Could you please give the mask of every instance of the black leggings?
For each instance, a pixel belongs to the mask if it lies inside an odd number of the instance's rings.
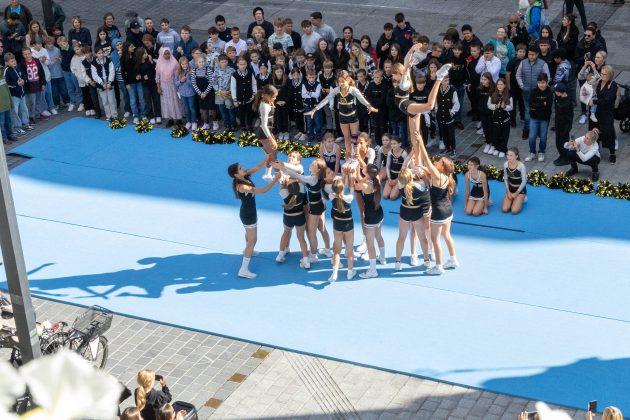
[[[566,8],[565,14],[572,14],[574,6],[577,7],[580,17],[583,28],[585,30],[587,26],[587,21],[584,3],[583,0],[565,0],[565,4]]]
[[[507,146],[509,138],[510,132],[510,126],[509,122],[505,122],[501,123],[497,122],[493,122],[492,127],[493,147],[500,152],[507,153]]]
[[[289,112],[286,105],[282,106],[276,106],[274,113],[274,122],[275,128],[277,132],[282,133],[289,132]]]
[[[454,122],[444,124],[438,122],[440,137],[444,144],[447,151],[452,151],[456,149],[456,145],[455,132]]]
[[[149,119],[153,119],[159,117],[161,118],[161,108],[160,97],[157,91],[157,86],[143,86],[144,102],[145,100],[146,117]]]
[[[511,89],[510,92],[513,98],[514,105],[515,105],[512,111],[510,111],[510,123],[516,123],[517,109],[519,114],[522,121],[525,115],[525,111],[524,106],[522,90],[517,87]]]
[[[596,156],[592,156],[591,158],[584,162],[577,154],[575,150],[571,150],[567,152],[567,158],[571,165],[572,169],[577,170],[578,168],[578,163],[588,166],[592,168],[593,172],[599,172],[598,167],[600,161],[600,157]]]
[[[253,129],[254,121],[254,117],[255,115],[252,109],[252,103],[240,103],[237,109],[238,115],[240,122],[244,129],[249,130]]]

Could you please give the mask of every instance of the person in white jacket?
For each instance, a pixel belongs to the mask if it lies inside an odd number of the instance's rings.
[[[592,180],[595,182],[599,180],[599,171],[598,166],[601,160],[600,155],[598,141],[599,135],[599,131],[596,127],[596,129],[589,131],[583,136],[565,143],[564,147],[568,150],[567,155],[567,159],[571,165],[571,169],[565,173],[568,177],[578,173],[578,163],[585,165],[590,166],[592,170]]]
[[[85,68],[82,63],[85,58],[83,54],[81,46],[77,45],[73,47],[75,55],[72,57],[70,67],[71,71],[78,81],[79,86],[82,92],[83,102],[86,116],[94,115],[94,109],[89,92],[89,88],[88,84],[89,80],[86,73]]]
[[[485,44],[483,56],[479,59],[475,68],[476,73],[481,75],[487,72],[491,73],[492,77],[494,83],[496,83],[499,77],[502,64],[499,58],[495,56],[494,52],[495,52],[493,44]]]
[[[105,56],[101,47],[96,47],[96,60],[92,63],[91,68],[92,78],[96,83],[99,97],[108,122],[110,118],[118,116],[116,102],[115,93],[113,89],[115,77],[115,69],[111,60]]]

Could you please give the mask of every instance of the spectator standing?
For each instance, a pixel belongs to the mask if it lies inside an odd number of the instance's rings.
[[[57,3],[53,0],[48,0],[52,11],[52,21],[48,22],[47,20],[45,23],[46,27],[50,34],[55,37],[55,39],[63,34],[63,24],[65,21],[66,16],[61,5]]]
[[[436,106],[437,104],[436,115],[440,136],[440,150],[445,149],[447,155],[452,158],[456,157],[455,119],[454,118],[459,110],[460,106],[456,89],[449,84],[450,77],[447,75],[443,80],[437,95]]]
[[[542,0],[529,0],[529,6],[525,14],[525,20],[527,27],[527,31],[530,36],[534,41],[540,38],[540,31],[543,25]]]
[[[386,58],[388,57],[391,46],[396,42],[393,34],[394,28],[391,23],[388,22],[384,24],[383,33],[377,41],[376,50],[378,61],[379,68],[382,69],[383,64]]]
[[[494,55],[500,60],[501,64],[501,68],[499,73],[499,77],[505,78],[506,71],[507,65],[516,55],[515,47],[513,43],[507,38],[506,29],[500,26],[497,30],[495,38],[491,38],[488,43],[494,46]]]
[[[323,37],[327,42],[331,46],[337,37],[335,32],[333,28],[323,22],[323,17],[321,12],[313,12],[310,16],[315,31]]]
[[[7,20],[12,13],[17,14],[17,18],[22,24],[25,29],[33,18],[30,10],[18,0],[10,0],[9,5],[5,8],[4,13],[4,19]]]
[[[543,162],[545,159],[546,146],[549,123],[551,116],[553,103],[553,99],[551,91],[548,86],[549,76],[542,72],[537,79],[537,86],[531,91],[529,103],[530,113],[529,153],[525,160],[528,162],[536,158],[536,143],[537,137],[541,137],[538,147],[538,153],[537,158],[538,162]]]
[[[565,48],[566,54],[570,60],[574,60],[577,45],[579,40],[579,30],[575,23],[575,16],[571,14],[563,15],[561,29],[556,39],[559,48]]]
[[[92,45],[92,40],[90,31],[86,28],[82,27],[82,22],[80,16],[73,16],[71,19],[71,28],[68,33],[68,40],[73,48],[75,41],[82,45]]]
[[[573,104],[567,92],[569,87],[563,82],[558,82],[555,87],[555,95],[554,99],[555,107],[556,146],[556,148],[560,156],[553,162],[555,166],[564,166],[570,163],[567,158],[567,152],[564,145],[570,140],[570,134],[572,127],[574,113],[573,112]]]
[[[302,47],[306,53],[316,53],[317,48],[317,44],[322,35],[313,30],[313,25],[311,21],[307,20],[303,20],[301,23],[302,32],[301,41]]]
[[[136,406],[140,412],[143,420],[156,420],[156,411],[161,407],[172,400],[172,396],[163,376],[159,376],[159,383],[161,386],[161,390],[154,389],[154,384],[156,380],[156,375],[154,371],[150,369],[144,369],[137,374],[137,382],[139,387],[135,389],[134,394]]]
[[[411,48],[412,44],[411,38],[415,30],[410,24],[410,23],[406,21],[403,13],[397,13],[395,16],[396,25],[393,31],[394,38],[401,48],[402,56],[406,56],[407,52]]]
[[[169,128],[173,126],[175,122],[181,123],[182,113],[180,102],[177,93],[175,85],[175,79],[177,75],[178,63],[169,49],[163,46],[160,50],[160,57],[157,61],[156,66],[156,77],[157,91],[160,96],[161,112],[161,116],[167,120],[166,127]]]
[[[284,52],[287,52],[289,47],[294,47],[293,41],[290,35],[284,32],[284,19],[280,17],[275,19],[273,26],[275,31],[267,38],[268,45],[275,45],[276,43],[280,43]]]
[[[83,64],[85,58],[82,47],[78,44],[73,46],[74,54],[73,58],[71,59],[70,68],[74,77],[77,79],[83,100],[82,104],[77,111],[81,111],[85,110],[85,116],[91,116],[94,108],[92,102],[89,89],[90,87],[88,83],[89,79],[86,73],[86,69]]]
[[[300,34],[293,30],[293,22],[291,18],[285,18],[284,21],[284,32],[290,36],[293,42],[294,48],[299,49],[297,48],[302,48],[302,42]]]
[[[529,45],[529,35],[524,23],[522,19],[517,14],[509,15],[507,30],[507,38],[511,41],[513,45],[523,44],[525,45]]]
[[[547,81],[550,77],[549,69],[546,63],[538,57],[540,50],[535,46],[528,47],[527,59],[521,61],[516,72],[516,79],[519,87],[522,91],[525,114],[525,120],[522,135],[522,139],[529,139],[530,123],[530,106],[529,102],[532,91],[536,88],[539,75],[543,73],[547,75]]]
[[[115,85],[115,69],[112,60],[104,54],[103,49],[99,47],[95,49],[96,59],[91,62],[91,70],[92,78],[96,84],[99,98],[100,98],[107,121],[118,116],[117,111],[115,95],[114,91]]]
[[[10,90],[12,106],[14,113],[14,117],[17,117],[14,126],[18,135],[22,135],[34,128],[29,123],[29,113],[26,102],[26,96],[28,84],[27,76],[24,68],[18,66],[15,56],[10,52],[5,55],[6,66],[4,69],[4,75],[7,84]]]
[[[126,41],[134,45],[136,48],[142,46],[142,41],[143,33],[141,29],[140,22],[134,19],[130,22],[128,31],[127,32]]]
[[[6,19],[6,20],[0,23],[0,33],[5,46],[5,52],[12,52],[17,57],[22,56],[22,51],[25,45],[24,38],[26,33],[25,31],[25,27],[20,20],[18,13],[12,12]]]
[[[481,41],[473,32],[472,26],[468,24],[464,24],[461,29],[463,38],[461,41],[463,49],[463,53],[465,57],[469,57],[471,54],[471,44],[477,44],[482,45]]]
[[[62,65],[62,58],[60,49],[54,45],[54,39],[51,37],[45,37],[45,47],[50,59],[49,69],[51,74],[52,96],[54,105],[58,108],[62,103],[69,106],[71,102],[66,85]]]
[[[227,27],[225,18],[221,15],[217,15],[215,18],[215,25],[217,29],[219,32],[219,39],[220,39],[227,43],[228,42],[232,39],[231,32],[231,28]]]
[[[453,55],[451,61],[451,67],[449,71],[450,85],[456,90],[458,99],[460,106],[455,115],[455,127],[461,130],[464,129],[461,116],[464,100],[466,88],[468,81],[468,74],[466,69],[467,61],[463,54],[463,45],[458,41],[453,48]]]
[[[255,26],[259,26],[262,27],[265,33],[265,38],[269,38],[274,32],[274,25],[270,22],[265,20],[264,15],[264,10],[258,6],[253,9],[252,15],[253,14],[255,20],[249,24],[246,34],[247,38],[252,38],[252,31]]]
[[[513,107],[513,100],[510,95],[509,88],[505,79],[500,78],[497,82],[494,90],[490,96],[487,105],[492,114],[490,118],[492,126],[491,130],[492,140],[492,146],[487,153],[503,159],[507,151],[507,147],[510,131],[510,113]]]
[[[149,17],[144,18],[144,25],[143,34],[147,34],[152,36],[155,39],[159,33],[159,31],[155,29],[153,19]]]
[[[609,149],[609,164],[616,164],[616,151],[617,145],[616,134],[614,124],[614,107],[617,96],[618,86],[614,79],[615,76],[613,67],[609,65],[605,65],[600,72],[600,79],[595,88],[595,96],[588,105],[597,105],[597,109],[595,114],[597,122],[589,119],[589,129],[598,128],[600,133],[599,140],[604,148]]]
[[[226,42],[224,52],[228,52],[228,47],[232,47],[236,50],[236,55],[240,57],[247,51],[247,46],[246,42],[240,39],[240,29],[236,26],[231,28],[231,37],[230,41]]]
[[[12,96],[4,75],[5,71],[4,67],[0,67],[0,126],[3,143],[8,144],[14,141],[18,141],[14,138],[11,116],[12,104]]]
[[[189,61],[192,60],[192,51],[197,48],[199,48],[199,44],[192,38],[191,33],[191,28],[187,25],[183,25],[180,31],[180,41],[176,44],[174,54],[176,60],[183,56],[187,58]]]
[[[170,21],[166,18],[161,18],[160,25],[161,31],[158,33],[156,41],[163,47],[167,48],[173,53],[177,44],[181,41],[180,35],[174,30],[170,26]]]
[[[103,20],[103,25],[97,29],[97,33],[103,30],[107,33],[109,39],[121,39],[122,37],[121,33],[117,27],[114,23],[114,17],[113,13],[109,12],[104,15]]]
[[[31,50],[33,57],[39,60],[43,66],[46,83],[44,92],[46,108],[42,115],[48,116],[52,113],[54,115],[58,113],[54,106],[52,94],[51,76],[50,67],[53,64],[47,50],[43,46],[44,41],[40,37],[35,37],[31,42]]]
[[[192,84],[190,63],[186,57],[181,57],[178,61],[178,66],[177,75],[175,79],[175,86],[179,95],[182,99],[186,122],[185,128],[194,132],[197,128],[197,118],[196,93]],[[200,57],[202,62],[204,57]]]
[[[24,59],[21,65],[21,72],[27,75],[27,106],[30,111],[30,117],[32,122],[36,119],[47,120],[49,115],[45,108],[45,100],[44,93],[46,82],[43,66],[38,59],[33,58],[30,48],[24,47],[22,54]],[[46,112],[47,115],[42,115],[42,112]]]
[[[566,14],[570,16],[573,12],[574,7],[577,7],[580,16],[583,29],[587,29],[587,19],[583,0],[565,0],[566,10]]]
[[[495,56],[495,50],[493,44],[489,43],[485,45],[483,56],[479,60],[476,65],[475,70],[479,75],[481,75],[487,72],[491,74],[493,83],[494,82],[495,84],[499,77],[502,66],[500,59]]]
[[[31,42],[36,36],[43,40],[48,34],[41,26],[38,20],[33,20],[29,23],[28,28],[24,37],[25,42],[27,46],[31,46]]]

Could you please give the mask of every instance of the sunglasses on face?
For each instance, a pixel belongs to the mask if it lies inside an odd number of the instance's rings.
[[[511,21],[508,23],[512,24],[516,24],[519,22],[517,21]]]

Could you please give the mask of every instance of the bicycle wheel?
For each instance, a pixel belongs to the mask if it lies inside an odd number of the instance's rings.
[[[89,342],[81,342],[77,340],[71,342],[70,348],[78,352],[79,355],[99,369],[103,369],[106,365],[108,354],[108,340],[103,336],[98,336],[98,342],[94,344],[96,345],[95,352]]]
[[[69,339],[67,332],[62,331],[53,334],[52,336],[45,340],[42,340],[40,344],[41,346],[42,355],[49,355],[57,352],[61,349],[67,346]]]

